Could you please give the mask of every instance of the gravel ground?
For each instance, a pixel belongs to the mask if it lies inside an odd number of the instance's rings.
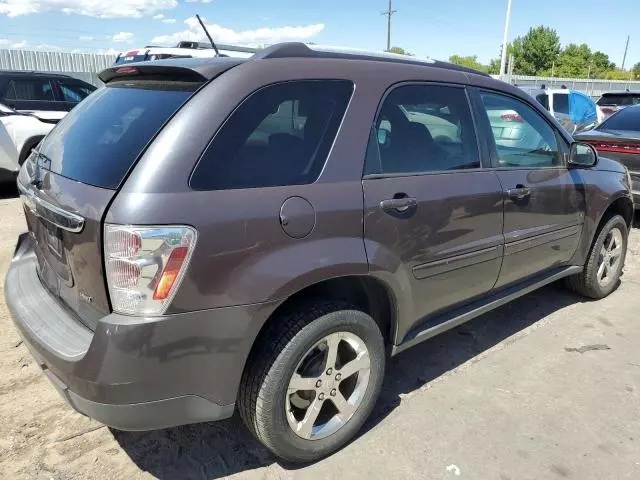
[[[640,478],[640,356],[638,352],[640,296],[640,234],[633,230],[623,283],[615,293],[601,302],[583,302],[580,298],[557,287],[545,288],[421,345],[391,360],[383,393],[374,413],[360,437],[340,452],[320,462],[300,468],[280,464],[247,433],[237,416],[227,421],[144,433],[115,432],[72,411],[38,370],[13,326],[2,295],[4,278],[18,233],[26,228],[18,199],[8,198],[0,202],[0,478],[24,479],[147,478],[308,478],[535,479],[548,478],[607,479]]]

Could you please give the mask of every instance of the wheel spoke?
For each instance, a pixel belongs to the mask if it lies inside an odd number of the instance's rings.
[[[347,378],[361,370],[368,369],[370,368],[370,359],[367,351],[361,351],[355,359],[343,365],[339,371],[342,376],[342,380]]]
[[[308,408],[303,419],[299,422],[298,427],[298,434],[305,438],[310,438],[312,433],[313,427],[321,410],[323,403],[316,397]]]
[[[348,402],[340,391],[341,390],[337,390],[336,395],[330,398],[339,412],[338,415],[346,422],[351,416],[355,411],[357,407]]]
[[[606,257],[608,250],[604,245],[603,246],[600,253],[601,258],[605,259],[604,258]]]
[[[299,391],[315,390],[316,386],[317,379],[312,377],[303,377],[296,373],[295,372],[289,384],[288,391],[289,394]]]
[[[600,265],[598,269],[597,276],[598,279],[601,280],[605,278],[607,270],[607,261],[603,261]]]
[[[330,368],[335,369],[336,365],[336,361],[338,353],[338,348],[341,338],[338,334],[333,334],[326,337],[327,347],[327,353],[325,367],[325,371]]]
[[[616,258],[616,259],[621,256],[622,252],[622,250],[621,246],[617,245],[609,252],[611,258]]]

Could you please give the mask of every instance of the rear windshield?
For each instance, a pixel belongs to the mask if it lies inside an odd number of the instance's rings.
[[[640,107],[630,107],[619,111],[613,115],[598,127],[599,130],[615,130],[636,131],[640,131]]]
[[[185,102],[196,88],[193,84],[157,82],[111,84],[98,90],[84,100],[61,120],[41,144],[38,149],[45,166],[55,173],[80,182],[104,188],[117,189],[145,146],[164,124]]]
[[[622,106],[626,106],[631,105],[640,104],[640,94],[605,94],[597,101],[597,105],[602,106],[609,105]]]

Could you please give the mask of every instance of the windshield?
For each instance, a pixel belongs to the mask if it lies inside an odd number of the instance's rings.
[[[640,107],[630,107],[619,111],[604,122],[598,128],[598,130],[615,130],[636,131],[640,131]]]
[[[164,124],[191,95],[195,86],[162,82],[137,82],[103,87],[92,94],[66,115],[43,141],[38,150],[45,162],[43,166],[58,174],[79,182],[116,190],[145,146]]]

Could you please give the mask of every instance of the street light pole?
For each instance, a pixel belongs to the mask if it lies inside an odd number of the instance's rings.
[[[511,8],[512,0],[508,0],[508,4],[507,9],[502,46],[502,52],[500,68],[499,74],[502,75],[505,73],[506,60],[507,56],[507,48],[508,32],[510,20]]]

